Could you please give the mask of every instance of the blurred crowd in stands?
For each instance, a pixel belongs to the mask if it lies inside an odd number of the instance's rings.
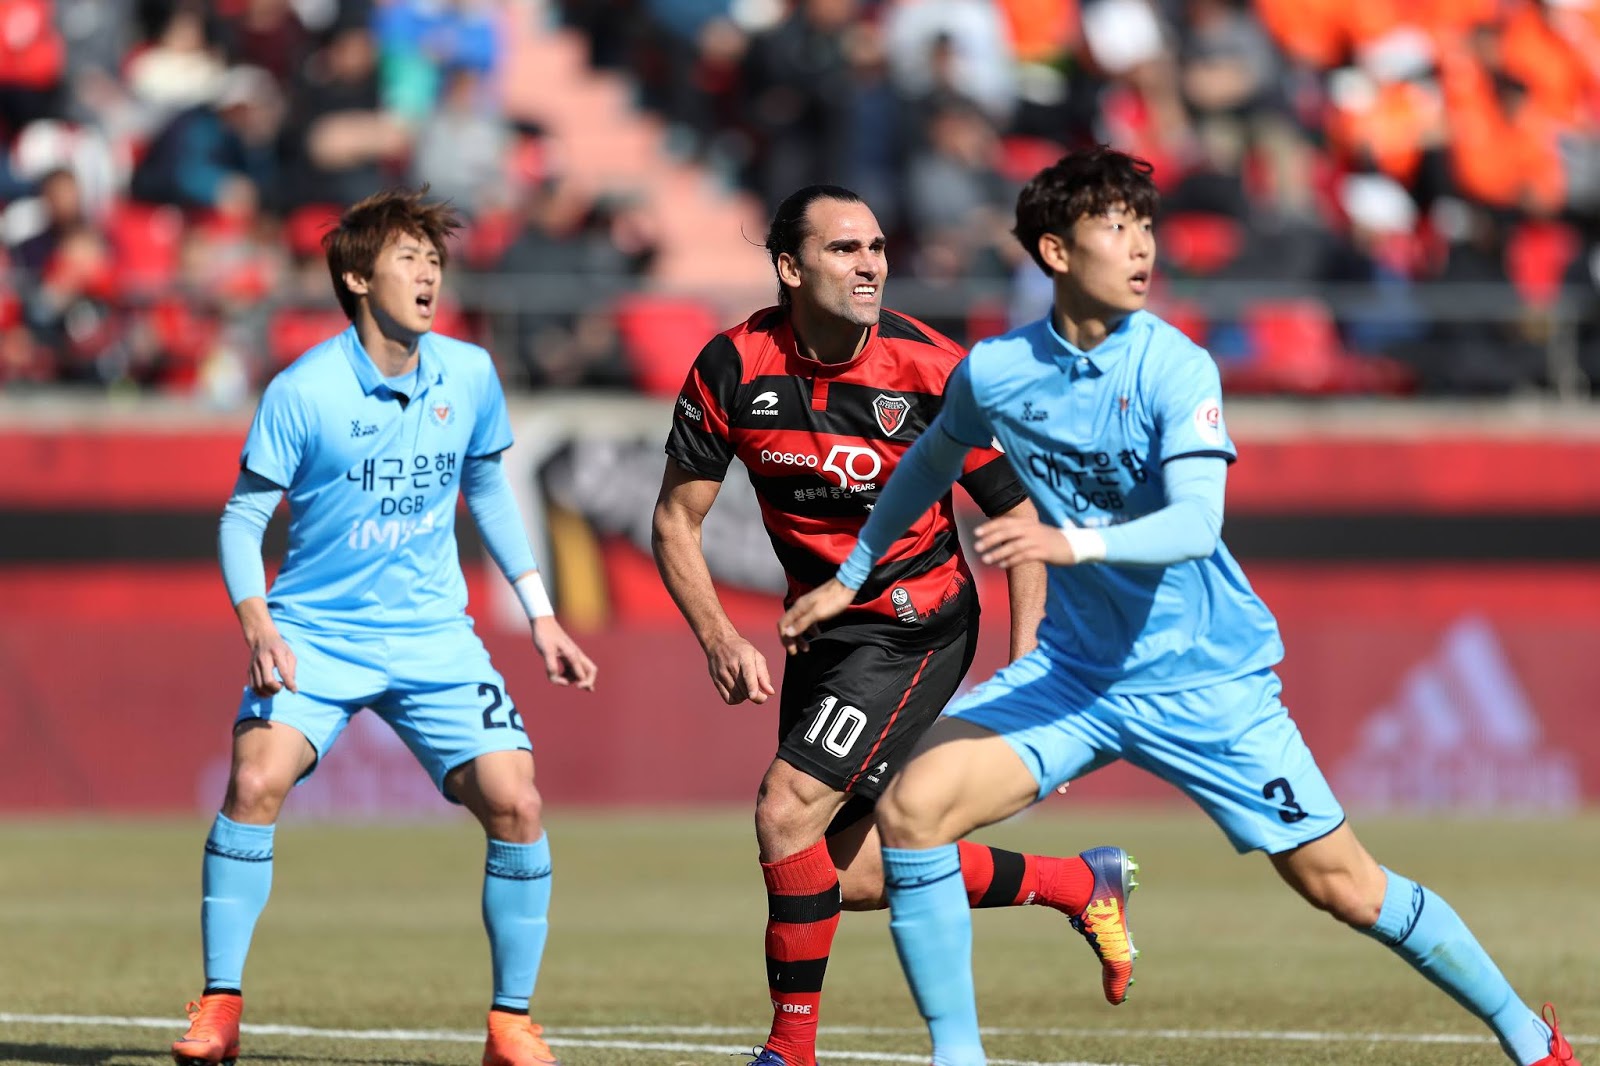
[[[1235,390],[1300,393],[1504,394],[1600,381],[1600,0],[551,0],[514,11],[583,34],[594,67],[621,75],[666,127],[669,150],[771,204],[803,183],[832,180],[863,193],[890,234],[892,270],[927,305],[960,310],[930,317],[965,342],[1044,311],[1049,288],[1007,233],[1017,188],[1065,149],[1102,140],[1151,159],[1164,194],[1158,309],[1213,350]],[[426,181],[470,218],[452,261],[458,296],[440,328],[490,344],[513,386],[647,388],[616,301],[647,285],[661,236],[623,190],[587,188],[563,175],[544,130],[505,112],[503,78],[540,79],[538,69],[507,69],[507,5],[490,0],[0,0],[0,388],[59,383],[196,393],[220,404],[238,403],[287,360],[344,324],[328,286],[319,238],[339,207],[390,183]],[[519,290],[517,277],[565,278],[564,289]],[[1001,299],[964,299],[975,286]]]

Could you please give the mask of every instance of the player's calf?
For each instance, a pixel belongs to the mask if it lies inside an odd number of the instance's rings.
[[[237,993],[207,993],[197,1002],[190,1002],[187,1007],[190,1026],[186,1034],[172,1045],[172,1055],[177,1066],[233,1066],[240,1053],[239,1036],[242,1011],[242,996]]]

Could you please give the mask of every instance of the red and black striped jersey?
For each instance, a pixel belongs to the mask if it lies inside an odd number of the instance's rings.
[[[787,312],[769,307],[712,339],[700,352],[679,397],[665,451],[681,467],[699,477],[722,481],[734,455],[746,465],[770,540],[788,578],[788,601],[829,579],[850,551],[881,489],[906,450],[939,413],[947,377],[966,354],[959,345],[914,319],[885,309],[859,355],[844,364],[822,364],[799,353]],[[891,546],[839,623],[892,620],[897,631],[941,629],[967,611],[940,609],[958,599],[973,607],[972,577],[959,545],[949,493]],[[1025,492],[1005,457],[995,449],[971,451],[960,483],[988,515],[1003,513],[1025,499]]]

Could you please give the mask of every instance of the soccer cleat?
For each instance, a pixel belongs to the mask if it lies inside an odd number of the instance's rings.
[[[747,1066],[787,1066],[786,1060],[779,1054],[769,1050],[762,1046],[755,1046],[750,1053],[753,1057]]]
[[[1139,953],[1134,947],[1127,919],[1127,899],[1139,883],[1136,878],[1140,865],[1124,850],[1117,847],[1097,847],[1079,854],[1095,878],[1089,902],[1083,911],[1070,919],[1075,929],[1084,936],[1102,964],[1102,981],[1105,998],[1113,1006],[1124,1002],[1133,983],[1132,970]]]
[[[1547,1002],[1542,1008],[1541,1016],[1552,1031],[1550,1042],[1550,1055],[1536,1062],[1533,1066],[1581,1066],[1571,1045],[1561,1033],[1557,1016],[1553,1005]]]
[[[558,1060],[542,1036],[542,1027],[532,1022],[527,1015],[491,1010],[488,1015],[488,1034],[481,1066],[556,1066]]]
[[[172,1055],[177,1066],[233,1066],[240,1053],[239,1039],[242,996],[226,994],[204,994],[199,1001],[188,1003],[186,1009],[190,1024],[187,1033],[172,1045]]]

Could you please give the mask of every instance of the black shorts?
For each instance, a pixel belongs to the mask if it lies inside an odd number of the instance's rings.
[[[956,630],[955,639],[931,648],[849,639],[846,634],[825,635],[813,641],[809,652],[789,659],[782,684],[778,758],[853,798],[831,831],[836,831],[865,814],[906,760],[916,742],[944,710],[974,659],[978,637],[977,610],[973,610],[967,623]]]

